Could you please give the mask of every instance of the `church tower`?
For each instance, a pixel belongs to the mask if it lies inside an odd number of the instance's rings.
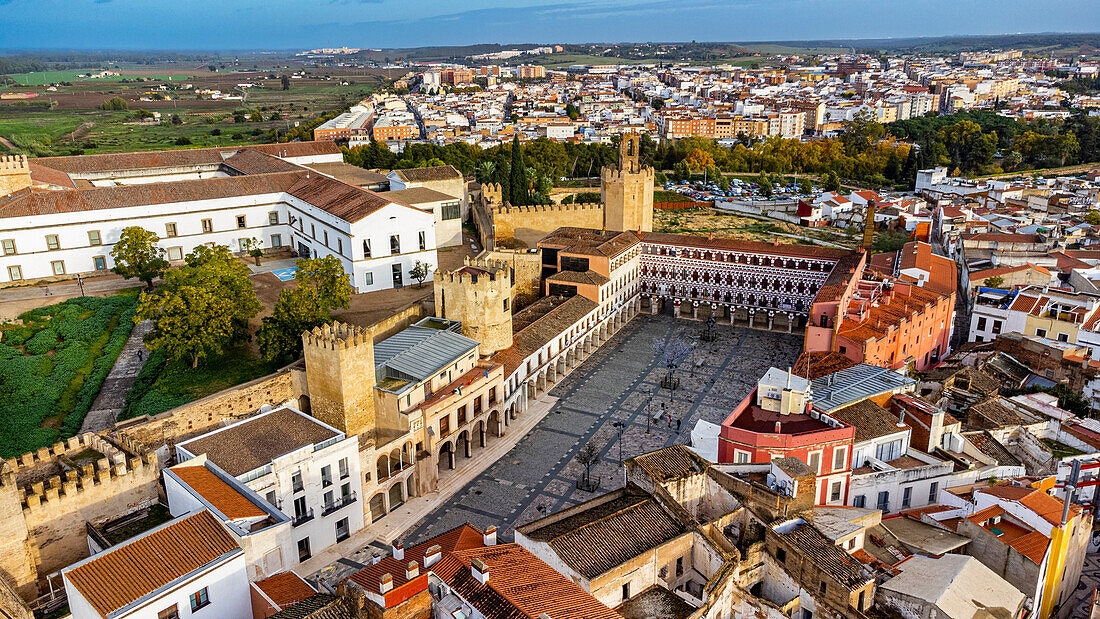
[[[651,167],[642,165],[640,159],[640,135],[632,132],[621,135],[619,162],[618,166],[605,166],[601,172],[601,193],[604,210],[603,226],[606,230],[617,231],[653,231],[653,203],[655,170]]]

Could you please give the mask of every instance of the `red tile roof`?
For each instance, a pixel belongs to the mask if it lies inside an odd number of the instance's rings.
[[[520,546],[513,543],[455,552],[447,556],[433,567],[432,571],[444,581],[459,595],[489,619],[534,619],[544,614],[556,619],[622,619],[620,615],[601,603],[589,593]],[[489,581],[484,585],[471,574],[473,560],[482,560],[488,567]]]
[[[317,593],[310,585],[295,573],[291,571],[280,573],[254,583],[273,603],[281,609],[311,597]]]
[[[226,556],[243,553],[238,544],[211,512],[204,510],[195,514],[183,517],[132,540],[111,548],[63,572],[65,577],[100,614],[105,616],[169,584]]]
[[[349,579],[368,590],[378,592],[382,575],[389,574],[393,577],[393,586],[396,588],[410,581],[406,577],[406,569],[409,563],[415,561],[420,567],[421,574],[426,573],[423,563],[425,551],[438,544],[443,553],[482,547],[484,543],[484,533],[469,523],[460,526],[404,550],[404,556],[402,560],[386,557],[376,564],[367,567],[351,575]]]
[[[204,466],[180,466],[169,469],[183,481],[229,519],[256,518],[265,517],[266,513],[247,498]]]

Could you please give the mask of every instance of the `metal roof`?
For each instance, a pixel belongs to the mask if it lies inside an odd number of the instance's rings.
[[[412,326],[375,345],[374,349],[376,370],[376,375],[409,378],[418,382],[430,378],[446,367],[476,349],[479,342],[450,331],[418,326]]]
[[[863,363],[811,381],[814,407],[825,412],[831,411],[866,398],[907,387],[916,385],[916,381],[889,369]]]

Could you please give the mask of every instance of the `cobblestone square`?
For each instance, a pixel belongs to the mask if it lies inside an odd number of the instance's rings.
[[[668,445],[690,442],[690,432],[699,418],[719,424],[770,366],[787,368],[795,362],[802,346],[801,336],[716,324],[717,341],[704,342],[699,338],[705,326],[699,322],[643,314],[634,319],[597,352],[549,392],[560,400],[539,424],[500,460],[489,467],[455,495],[411,528],[406,543],[416,543],[468,521],[480,527],[497,526],[501,541],[512,541],[515,527],[547,514],[589,499],[599,493],[623,486],[619,457],[626,458]],[[692,353],[679,366],[680,387],[673,392],[658,387],[667,370],[655,351],[655,341],[667,342],[678,337],[693,346]],[[578,489],[575,484],[584,469],[574,458],[579,449],[591,441],[599,448],[600,460],[592,469],[592,476],[600,479],[600,489],[594,493]],[[621,444],[619,429],[613,425],[617,420],[624,423]]]

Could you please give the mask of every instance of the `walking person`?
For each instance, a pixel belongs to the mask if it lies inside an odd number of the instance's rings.
[[[44,296],[51,296],[51,293],[48,287],[49,286],[44,286]]]

